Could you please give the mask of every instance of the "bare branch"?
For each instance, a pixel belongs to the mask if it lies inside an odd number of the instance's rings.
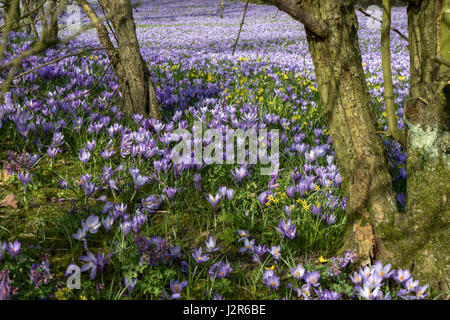
[[[232,56],[233,54],[234,56],[235,50],[240,36],[241,30],[242,32],[242,27],[244,23],[245,17],[249,2],[249,0],[247,0],[246,3],[244,10],[242,19],[238,33],[237,37],[233,46]]]
[[[368,17],[369,17],[381,23],[383,22],[379,19],[371,15],[362,9],[360,7],[358,10],[362,13]],[[390,27],[391,30],[395,32],[402,38],[407,41],[409,41],[408,37],[407,37],[401,33],[398,29]]]
[[[450,67],[450,61],[442,58],[438,56],[434,56],[432,59],[435,61],[448,67]]]
[[[87,52],[104,50],[106,49],[102,47],[100,48],[92,48],[81,50],[77,52],[65,55],[61,57],[56,58],[48,62],[35,67],[19,74],[13,77],[12,80],[15,80],[20,78],[23,76],[33,72],[47,66],[69,57],[76,56]],[[4,83],[0,84],[0,85],[4,85],[2,84]]]
[[[329,33],[329,29],[325,22],[317,20],[310,15],[302,9],[297,5],[288,0],[266,0],[264,1],[270,3],[276,6],[280,10],[285,12],[295,19],[302,23],[305,27],[307,29],[311,32],[318,37],[322,38],[326,38]]]

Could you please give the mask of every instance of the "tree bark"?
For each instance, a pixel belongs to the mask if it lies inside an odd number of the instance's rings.
[[[406,108],[407,142],[408,149],[407,158],[408,179],[407,184],[407,216],[403,224],[405,236],[402,246],[401,262],[412,267],[419,278],[442,290],[447,289],[443,286],[449,283],[449,266],[450,210],[448,201],[450,194],[449,146],[450,114],[450,67],[437,62],[436,55],[445,60],[450,60],[450,17],[450,0],[445,0],[416,1],[408,4],[408,28],[410,43],[410,94]]]
[[[57,0],[50,0],[50,5],[51,15],[50,13],[51,18],[51,22],[49,32],[49,37],[52,41],[56,41],[58,40],[59,26],[57,22],[58,18],[58,5]]]
[[[98,1],[108,16],[114,30],[114,34],[117,40],[117,48],[114,47],[109,36],[108,30],[95,12],[86,0],[78,0],[78,2],[95,26],[100,43],[107,49],[106,51],[111,61],[119,83],[119,87],[122,94],[122,102],[124,111],[130,114],[140,114],[157,119],[161,119],[160,111],[153,82],[150,73],[144,60],[141,55],[138,40],[136,34],[136,29],[133,17],[131,4],[129,0],[117,0],[113,1],[103,0]]]
[[[385,238],[384,227],[393,223],[396,210],[395,197],[388,168],[385,148],[376,132],[377,122],[365,80],[357,34],[358,24],[352,0],[306,0],[301,2],[296,10],[310,13],[314,21],[327,21],[328,37],[320,37],[313,30],[306,28],[309,50],[313,60],[318,88],[343,181],[343,190],[347,200],[347,228],[344,249],[354,249],[358,256],[358,262],[363,265],[372,263],[377,259],[384,259],[389,253],[384,246]]]
[[[221,0],[220,9],[220,18],[223,18],[224,2],[224,0]]]
[[[13,23],[11,29],[13,31],[22,31],[22,28],[20,24],[20,16],[21,18],[20,9],[20,1],[18,0],[12,0],[5,3],[4,8],[4,19],[6,23],[8,19],[12,19]]]

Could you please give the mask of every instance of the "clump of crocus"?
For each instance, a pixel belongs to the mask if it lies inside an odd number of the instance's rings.
[[[214,277],[221,279],[225,278],[233,269],[230,265],[229,263],[226,263],[222,261],[213,264],[210,268],[208,272],[210,276],[211,279],[214,279]]]
[[[38,287],[42,284],[48,284],[51,279],[53,279],[53,275],[50,273],[49,262],[48,258],[44,258],[41,264],[33,264],[30,269],[30,280],[34,283],[36,287]]]
[[[274,271],[269,269],[268,271],[267,268],[263,274],[263,281],[268,287],[272,289],[277,290],[280,283],[280,279],[279,278],[274,272]]]
[[[275,227],[275,228],[279,233],[282,238],[285,237],[287,237],[292,240],[293,239],[296,237],[296,223],[292,224],[291,219],[289,219],[286,223],[285,219],[282,219],[280,222],[278,227]]]
[[[129,279],[126,277],[124,277],[124,284],[128,292],[128,296],[130,296],[131,298],[132,292],[137,282],[137,278],[133,280],[134,279]]]

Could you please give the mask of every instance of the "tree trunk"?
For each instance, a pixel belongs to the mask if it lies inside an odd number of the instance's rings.
[[[51,20],[51,22],[49,32],[49,37],[51,41],[57,41],[58,39],[59,27],[58,23],[53,21],[57,21],[58,17],[58,5],[57,0],[50,0]]]
[[[27,22],[29,25],[30,26],[26,28],[29,28],[28,32],[32,32],[34,37],[35,41],[39,41],[40,39],[39,35],[36,29],[35,22],[35,15],[29,15],[27,18]],[[28,15],[31,10],[30,9],[30,1],[32,0],[22,0],[22,6],[24,9],[24,14],[27,15]]]
[[[221,0],[220,9],[220,18],[223,18],[224,1],[225,0]]]
[[[129,0],[117,0],[113,1],[103,0],[98,1],[108,16],[114,30],[114,34],[117,40],[117,48],[114,47],[109,37],[108,31],[98,16],[86,0],[78,0],[78,2],[93,23],[96,28],[100,43],[104,46],[114,68],[119,83],[124,111],[130,114],[140,114],[161,120],[161,116],[154,86],[150,73],[144,60],[141,55],[133,17],[131,4]]]
[[[298,5],[317,20],[328,22],[329,34],[326,38],[316,37],[311,30],[306,29],[309,50],[313,60],[318,87],[343,182],[343,190],[347,200],[347,229],[344,248],[354,250],[358,255],[360,264],[372,263],[376,259],[384,259],[389,252],[384,246],[385,236],[384,231],[386,226],[393,223],[396,210],[395,197],[388,168],[385,147],[376,132],[377,122],[365,80],[357,34],[358,24],[352,0],[307,0]]]
[[[4,4],[4,20],[6,23],[8,19],[12,19],[13,23],[11,29],[13,31],[22,31],[23,28],[21,27],[20,22],[21,13],[20,12],[20,1],[18,0],[11,0]]]
[[[450,210],[448,201],[450,194],[449,146],[450,114],[450,69],[448,65],[437,63],[435,55],[450,61],[450,16],[450,0],[432,0],[410,2],[407,7],[410,56],[410,95],[406,108],[407,140],[408,149],[407,158],[408,179],[407,184],[407,216],[403,225],[406,236],[402,244],[401,262],[410,265],[418,277],[443,290],[445,283],[449,283],[449,233]]]

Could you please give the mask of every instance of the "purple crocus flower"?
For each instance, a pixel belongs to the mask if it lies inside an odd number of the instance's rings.
[[[400,284],[406,282],[410,277],[411,279],[411,275],[409,271],[410,270],[403,270],[399,268],[396,273],[393,274],[392,278]]]
[[[231,200],[234,196],[234,190],[230,188],[226,190],[226,196],[228,200]]]
[[[201,247],[199,248],[194,248],[193,251],[192,257],[193,257],[197,264],[207,261],[210,259],[208,255],[207,254],[203,255],[202,254],[202,249]]]
[[[280,257],[280,245],[276,246],[272,246],[270,252],[273,257],[276,261],[278,261]]]
[[[13,258],[18,255],[21,250],[21,243],[17,240],[13,241],[15,242],[9,242],[7,247],[6,249]]]
[[[210,253],[218,251],[220,247],[217,247],[216,245],[216,241],[211,235],[206,242],[205,240],[206,251]]]
[[[102,218],[102,224],[104,227],[106,231],[110,231],[111,228],[114,222],[114,218],[110,213],[106,218]]]
[[[8,300],[10,299],[11,291],[11,280],[9,276],[10,271],[9,270],[7,271],[0,271],[0,300]]]
[[[85,223],[82,219],[82,228],[89,232],[93,234],[96,233],[101,225],[101,224],[98,217],[94,215],[90,215],[86,220],[86,222]]]
[[[132,226],[131,222],[127,221],[123,221],[125,222],[122,222],[120,226],[123,232],[125,237],[128,235],[132,228]]]
[[[131,298],[132,292],[137,282],[137,278],[133,280],[128,278],[124,277],[124,284],[128,291],[128,294]]]
[[[335,223],[337,219],[335,215],[331,213],[332,214],[328,214],[326,218],[326,221],[328,225],[331,225]]]
[[[180,282],[176,280],[170,280],[170,288],[172,293],[171,297],[172,299],[176,299],[180,298],[181,294],[180,293],[183,288],[187,286],[188,282],[186,280],[181,282]]]
[[[219,193],[217,193],[214,197],[212,194],[208,194],[206,197],[206,198],[211,205],[213,206],[213,210],[217,209],[216,208],[216,205],[220,202],[221,198]]]
[[[423,286],[417,286],[414,288],[415,296],[411,296],[410,294],[409,298],[411,300],[420,300],[425,298],[429,295],[426,292],[427,289],[429,285],[427,284]]]
[[[208,272],[209,274],[211,279],[214,279],[214,277],[221,279],[225,278],[233,269],[230,265],[229,263],[225,263],[222,261],[218,262],[217,262],[212,265]]]
[[[22,184],[24,188],[25,189],[30,182],[33,176],[34,175],[30,174],[28,171],[24,174],[21,172],[18,173],[18,175],[19,179]]]
[[[405,202],[406,200],[404,195],[403,192],[401,192],[397,194],[396,198],[397,200],[400,204],[403,209],[405,206]]]
[[[383,265],[380,261],[376,261],[373,267],[375,272],[380,275],[383,279],[388,278],[394,273],[394,269],[393,271],[390,271],[391,267],[391,264],[388,264],[384,266]]]
[[[261,205],[265,206],[268,200],[269,193],[270,194],[272,193],[269,191],[265,191],[263,192],[258,196],[258,200],[261,204]]]
[[[81,150],[78,156],[79,160],[86,165],[87,163],[90,159],[91,155],[89,151],[85,148]]]
[[[278,276],[271,270],[266,270],[263,275],[263,280],[266,285],[270,288],[276,290],[277,290],[280,283],[280,280]]]
[[[82,241],[86,236],[88,231],[86,229],[82,228],[78,228],[77,232],[74,235],[73,233],[73,237],[77,240]]]
[[[52,147],[49,147],[47,150],[48,155],[50,159],[53,159],[57,154],[61,152],[61,149]]]
[[[320,287],[319,290],[314,289],[316,293],[320,300],[339,300],[341,297],[341,295],[336,292],[332,290],[329,291],[326,289],[322,291],[322,290]]]
[[[88,181],[86,181],[82,184],[82,188],[86,196],[86,200],[94,193],[95,189],[95,185],[92,183]]]
[[[254,246],[254,251],[256,255],[257,256],[259,261],[261,262],[264,255],[268,250],[266,246],[267,245],[256,245],[258,246]]]
[[[360,286],[355,287],[356,292],[360,295],[359,296],[366,300],[372,300],[376,298],[377,297],[380,290],[380,289],[381,288],[377,287],[372,290],[372,288],[369,284],[365,283],[364,283],[362,287]]]
[[[177,192],[177,188],[168,187],[164,189],[163,192],[165,192],[167,196],[168,200],[172,200],[175,196]]]
[[[305,282],[309,284],[314,287],[318,287],[320,285],[319,281],[320,277],[320,273],[319,271],[316,271],[312,272],[306,272],[306,275],[305,273],[304,278]]]
[[[298,281],[300,281],[303,277],[305,273],[305,269],[302,264],[300,264],[295,267],[296,268],[291,268],[290,271],[291,275]]]
[[[359,272],[357,272],[355,271],[352,276],[351,274],[349,277],[351,280],[355,285],[360,284],[361,284],[363,279]]]
[[[92,281],[95,277],[97,272],[97,257],[90,251],[88,251],[86,256],[82,256],[78,259],[87,263],[80,268],[81,272],[88,271],[86,270],[91,270],[90,273],[90,278]]]
[[[288,197],[292,200],[295,194],[295,188],[294,186],[290,186],[286,188],[286,193]]]
[[[142,200],[141,204],[144,210],[148,212],[153,212],[157,210],[160,206],[161,204],[161,200],[158,196],[150,195],[147,198],[143,199]]]
[[[249,240],[247,239],[249,238],[243,238],[244,240],[244,246],[238,250],[238,251],[242,253],[247,251],[251,253],[254,251],[254,247],[255,239]]]
[[[96,145],[96,141],[94,140],[90,141],[87,141],[85,146],[86,146],[87,149],[92,153],[94,150]]]
[[[190,270],[188,262],[187,262],[183,260],[182,262],[181,260],[180,266],[181,264],[180,272],[185,275],[187,276],[189,274],[189,270]]]
[[[201,191],[201,187],[200,183],[201,179],[201,174],[197,173],[194,173],[194,179],[193,177],[195,187],[197,191]]]
[[[408,280],[403,283],[404,286],[408,293],[412,291],[416,289],[415,288],[419,285],[419,280],[415,280],[415,282],[411,276]]]
[[[237,231],[238,235],[242,238],[248,238],[250,235],[248,230],[242,230],[238,229]]]
[[[138,174],[135,178],[135,176],[133,176],[134,186],[135,184],[135,190],[137,190],[139,189],[147,183],[149,179],[148,178],[148,177]]]
[[[234,179],[237,183],[239,183],[246,177],[248,173],[245,167],[243,166],[242,165],[239,169],[237,168],[233,169],[235,170],[231,172]]]
[[[284,238],[283,237],[285,236],[292,240],[293,239],[296,237],[296,227],[295,222],[293,225],[290,218],[286,223],[285,219],[282,219],[280,222],[278,227],[275,227],[276,230],[280,233],[280,237]]]
[[[311,285],[307,283],[308,284],[304,284],[300,289],[298,293],[298,295],[300,294],[306,300],[310,300],[311,298]]]
[[[63,179],[60,179],[58,182],[59,187],[64,190],[65,189],[67,188],[67,181]]]
[[[220,295],[216,292],[213,298],[213,300],[223,300],[223,296]]]
[[[317,207],[314,205],[312,205],[311,209],[313,214],[317,217],[320,213],[320,207],[321,206]]]

